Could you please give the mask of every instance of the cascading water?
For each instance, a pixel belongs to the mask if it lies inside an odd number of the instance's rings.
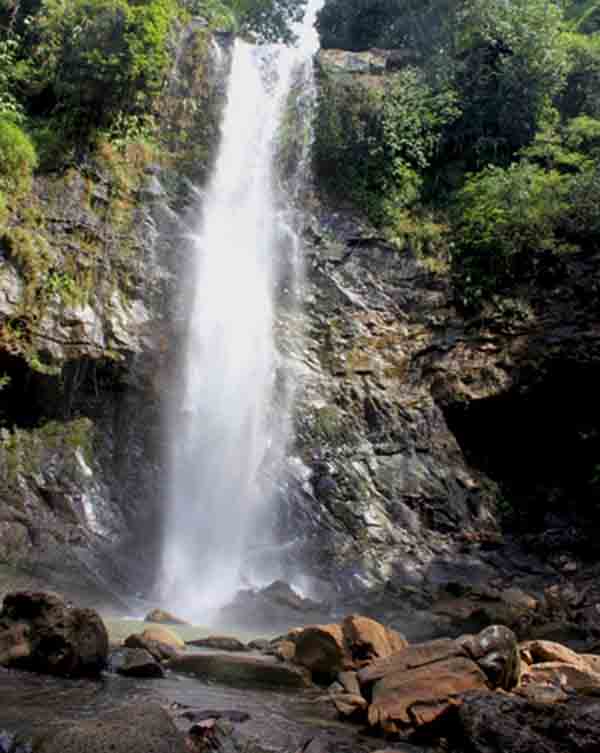
[[[283,253],[288,268],[286,286],[298,284],[299,237],[284,208],[290,204],[276,179],[274,165],[278,135],[291,88],[298,76],[312,83],[312,56],[319,45],[313,22],[323,0],[309,0],[304,22],[298,30],[299,43],[296,47],[272,46],[256,47],[238,39],[235,44],[219,151],[214,173],[201,207],[202,217],[193,241],[194,257],[192,269],[194,294],[184,361],[180,404],[173,414],[169,509],[166,520],[163,553],[163,600],[184,615],[206,619],[207,611],[225,604],[242,584],[252,579],[247,556],[258,524],[266,515],[277,481],[278,463],[285,445],[286,407],[274,411],[275,381],[278,359],[274,338],[276,288],[281,281],[280,259]]]

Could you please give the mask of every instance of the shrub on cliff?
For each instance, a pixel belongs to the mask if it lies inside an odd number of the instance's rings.
[[[435,94],[418,68],[407,68],[375,85],[358,81],[345,84],[325,77],[320,87],[315,146],[315,168],[323,186],[333,195],[349,197],[352,202],[366,211],[373,221],[386,222],[398,209],[409,206],[419,199],[423,176],[438,146],[443,126],[457,115],[454,96],[450,89]]]
[[[531,271],[541,254],[560,250],[561,243],[556,231],[568,207],[569,179],[555,170],[548,170],[528,162],[514,163],[507,168],[491,166],[469,178],[458,198],[454,261],[465,303],[473,304],[491,292],[511,284]]]
[[[32,62],[23,69],[24,86],[32,93],[46,90],[46,101],[54,102],[53,109],[68,112],[70,120],[79,124],[93,126],[104,124],[119,110],[134,112],[144,109],[161,87],[169,61],[168,34],[177,12],[177,0],[155,0],[142,4],[131,4],[124,0],[74,0],[66,4],[60,0],[45,0],[40,12],[33,18],[30,34],[25,40]]]
[[[0,115],[0,194],[4,192],[8,200],[17,198],[30,190],[33,170],[35,169],[37,162],[35,147],[29,137],[10,116]]]

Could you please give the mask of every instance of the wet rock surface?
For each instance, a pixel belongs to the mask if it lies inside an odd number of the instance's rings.
[[[109,668],[122,676],[145,678],[158,678],[164,676],[164,671],[157,660],[147,651],[141,648],[125,648],[112,653],[109,660]]]
[[[98,675],[106,665],[108,653],[108,635],[103,622],[95,611],[73,607],[55,594],[29,592],[21,592],[5,596],[0,614],[0,664],[6,666],[27,669],[37,672],[67,676]]]
[[[224,651],[232,651],[237,652],[250,650],[247,646],[235,637],[225,636],[208,636],[207,638],[197,639],[186,641],[186,645],[201,648],[206,648]]]
[[[263,687],[270,688],[305,688],[310,686],[310,674],[305,670],[297,666],[285,664],[268,658],[260,658],[228,654],[189,654],[180,656],[170,661],[167,666],[172,671],[193,675],[205,681],[213,681],[236,687],[249,688]]]
[[[493,694],[473,694],[466,697],[462,705],[451,712],[448,728],[451,743],[450,750],[462,753],[584,753],[595,750],[600,746],[600,702],[589,703],[573,700],[561,705],[551,704],[533,704],[524,699]]]
[[[169,714],[158,704],[149,704],[142,706],[130,706],[88,721],[82,721],[72,724],[59,726],[54,730],[34,736],[34,748],[41,753],[105,753],[109,750],[119,753],[132,753],[136,751],[150,753],[185,753],[186,749],[183,736],[178,730]]]

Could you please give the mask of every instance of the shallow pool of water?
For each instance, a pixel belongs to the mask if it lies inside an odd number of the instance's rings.
[[[64,679],[0,669],[0,729],[26,734],[52,724],[96,717],[100,714],[132,703],[139,704],[154,700],[170,707],[176,703],[202,710],[226,711],[231,710],[247,712],[251,719],[238,726],[241,732],[257,739],[265,746],[288,751],[296,751],[308,740],[318,735],[335,741],[336,749],[356,751],[376,747],[375,740],[361,736],[359,728],[338,721],[331,705],[320,690],[277,692],[225,688],[171,673],[161,680],[141,680],[106,674],[98,681]],[[186,730],[191,724],[183,719],[178,724]]]

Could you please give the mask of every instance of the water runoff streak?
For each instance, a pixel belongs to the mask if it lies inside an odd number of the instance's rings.
[[[298,241],[285,218],[286,199],[276,180],[274,165],[278,135],[292,83],[303,77],[309,83],[312,57],[319,44],[313,22],[322,0],[310,0],[297,46],[254,46],[237,39],[235,43],[219,150],[212,180],[202,203],[200,223],[193,240],[193,266],[194,298],[189,322],[180,404],[173,414],[169,510],[167,514],[163,552],[163,601],[189,618],[206,619],[208,612],[228,602],[240,586],[252,578],[246,558],[256,521],[263,517],[275,490],[266,488],[264,468],[270,464],[270,485],[276,484],[272,461],[285,441],[281,428],[290,422],[273,413],[277,352],[274,340],[275,290],[281,273],[278,268],[282,234],[287,236],[297,256]]]

